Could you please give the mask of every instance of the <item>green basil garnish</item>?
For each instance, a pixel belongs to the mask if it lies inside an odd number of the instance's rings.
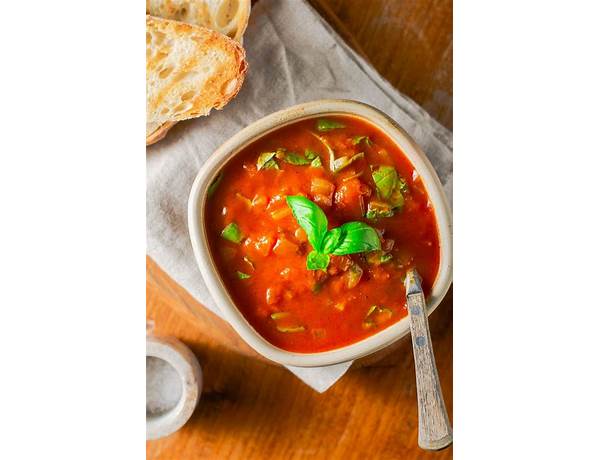
[[[264,152],[259,155],[257,162],[257,170],[266,169],[280,169],[275,159],[277,152]]]
[[[327,218],[321,208],[304,196],[288,196],[286,200],[297,222],[304,230],[313,249],[307,256],[307,266],[308,270],[326,269],[330,261],[329,254],[338,255],[344,255],[381,249],[381,244],[377,230],[362,222],[349,222],[327,231],[328,223]]]
[[[376,186],[379,197],[385,200],[389,199],[396,185],[398,180],[397,173],[394,167],[382,165],[372,171],[372,176]]]
[[[334,120],[324,119],[319,119],[318,121],[317,119],[316,129],[320,132],[326,132],[334,129],[345,128],[345,125],[342,123]]]
[[[223,178],[223,174],[221,171],[215,178],[212,182],[208,188],[207,192],[207,196],[210,197],[213,195],[217,188]]]
[[[344,168],[348,166],[355,161],[364,158],[364,154],[365,153],[361,152],[356,154],[351,157],[341,157],[333,161],[332,168],[331,168],[334,173],[338,172]]]
[[[313,250],[308,254],[307,259],[307,268],[310,270],[318,270],[320,269],[324,270],[328,267],[330,260],[330,256]]]
[[[317,168],[322,166],[322,162],[320,157],[316,157],[316,158],[312,160],[311,165],[311,167]]]
[[[322,252],[326,254],[332,253],[334,249],[338,247],[343,237],[343,232],[340,226],[327,232],[324,239],[323,243]]]
[[[288,163],[294,165],[306,165],[311,163],[311,159],[309,159],[298,154],[293,152],[284,152],[283,155],[283,160]]]
[[[381,248],[381,243],[378,234],[375,229],[362,222],[349,222],[344,224],[340,227],[343,235],[338,245],[331,253],[335,255],[345,255],[382,249]]]
[[[305,154],[304,152],[305,157],[309,160],[313,160],[320,156],[318,154],[318,153],[310,149],[305,149]]]
[[[315,251],[319,251],[324,237],[327,232],[328,223],[327,218],[321,208],[305,197],[301,196],[287,196],[286,199],[288,205],[291,209],[296,220],[302,229],[306,232],[309,241]]]
[[[362,136],[354,136],[352,139],[352,144],[355,145],[359,144],[360,142],[364,140],[365,144],[370,147],[370,146],[374,145],[373,144],[369,137],[364,135]]]
[[[366,216],[367,219],[375,219],[385,217],[391,217],[394,213],[391,206],[387,203],[373,200],[368,203],[368,206]]]
[[[243,272],[239,271],[236,272],[238,278],[242,280],[250,278],[251,276]]]
[[[401,210],[404,204],[404,195],[408,190],[408,186],[405,180],[401,177],[399,177],[395,168],[391,166],[382,165],[378,167],[372,167],[372,176],[376,186],[379,199],[383,200],[387,203],[375,202],[370,202],[366,217],[371,219],[381,217],[390,217],[394,214],[394,210]],[[390,208],[389,210],[385,209],[386,206]]]
[[[243,237],[242,233],[238,226],[234,221],[225,227],[221,233],[221,236],[225,239],[234,243],[239,244]]]

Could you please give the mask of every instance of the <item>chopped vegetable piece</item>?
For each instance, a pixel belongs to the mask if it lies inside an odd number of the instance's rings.
[[[276,220],[280,220],[292,215],[292,213],[289,207],[284,207],[286,208],[281,208],[271,212],[270,214],[273,219]]]
[[[403,208],[404,204],[404,198],[403,194],[398,186],[396,186],[393,191],[389,200],[389,201],[391,205],[394,210],[400,210]]]
[[[250,275],[240,271],[237,271],[236,273],[239,279],[243,279],[241,280],[247,279],[251,277]]]
[[[377,307],[378,306],[374,305],[370,307],[365,317],[369,317],[377,308]]]
[[[255,266],[253,262],[246,256],[243,257],[244,262],[246,262],[254,271],[255,267]]]
[[[298,246],[281,235],[277,241],[273,249],[274,253],[279,256],[283,256],[295,254],[298,252]]]
[[[368,203],[367,212],[365,216],[368,219],[374,219],[393,216],[393,211],[390,205],[386,203],[378,201],[373,200]]]
[[[343,311],[345,309],[346,303],[345,301],[341,301],[334,304],[334,308],[335,308],[340,311]]]
[[[257,162],[257,170],[266,169],[280,169],[275,159],[277,152],[264,152],[259,155]]]
[[[321,118],[323,119],[318,119],[316,125],[316,129],[320,132],[326,132],[335,129],[345,128],[345,125],[342,123],[337,121]]]
[[[352,139],[352,144],[355,145],[359,144],[360,142],[364,140],[365,144],[370,147],[370,146],[374,145],[373,144],[369,137],[364,135],[362,136],[354,136]]]
[[[389,262],[393,258],[392,254],[381,251],[374,251],[367,254],[366,259],[369,264],[374,265],[380,265]]]
[[[304,326],[292,326],[294,327],[281,326],[276,326],[276,327],[278,331],[286,333],[292,333],[305,331],[305,330]]]
[[[263,195],[255,195],[253,199],[252,200],[252,206],[255,207],[262,207],[266,206],[267,202],[267,198]]]
[[[274,320],[276,320],[284,318],[290,316],[290,313],[288,312],[276,312],[274,313],[273,313],[269,316]]]
[[[408,191],[408,185],[405,179],[399,176],[398,175],[398,179],[397,188],[403,193],[407,193]]]
[[[334,173],[340,171],[351,164],[356,161],[364,158],[364,154],[365,153],[361,152],[356,154],[351,157],[341,157],[335,160],[334,160],[332,168],[331,168]]]
[[[277,287],[271,287],[267,288],[266,293],[266,301],[268,305],[273,305],[277,303],[281,300],[282,294],[282,290],[280,285],[275,286]]]
[[[310,133],[316,138],[323,144],[327,152],[329,159],[330,169],[331,169],[335,160],[335,154],[328,141],[323,137],[313,133]]]
[[[241,201],[249,207],[252,207],[252,201],[248,198],[241,194],[237,192],[236,192],[235,196]]]
[[[306,233],[303,229],[299,227],[294,231],[294,235],[297,240],[301,242],[305,242],[308,241]]]
[[[298,154],[293,152],[284,152],[283,156],[283,160],[288,163],[294,165],[307,165],[311,163],[311,159],[309,159]]]
[[[210,197],[213,195],[223,178],[223,174],[221,171],[215,178],[210,185],[207,192],[207,196]]]
[[[317,157],[312,160],[310,166],[314,168],[322,167],[322,163],[321,158],[317,156]]]
[[[384,200],[388,200],[396,186],[398,180],[397,173],[394,167],[382,165],[372,171],[372,176],[376,186],[379,197]]]
[[[232,222],[226,226],[221,233],[221,236],[225,239],[234,243],[239,244],[243,237],[242,233],[238,226],[235,222]]]
[[[349,270],[345,273],[346,279],[346,285],[348,289],[352,289],[359,283],[361,278],[363,274],[363,269],[357,264],[352,264]]]
[[[403,194],[409,190],[406,182],[403,178],[399,177],[395,169],[390,166],[380,166],[377,168],[372,168],[372,176],[377,188],[378,196],[382,199],[389,202],[392,208],[398,210],[402,208],[404,204],[404,198]]]
[[[335,185],[331,182],[327,180],[323,179],[319,177],[313,177],[311,180],[311,188],[310,190],[312,194],[318,194],[327,196],[331,196],[335,189]]]
[[[392,254],[388,253],[385,253],[381,255],[380,260],[381,264],[386,263],[392,260],[393,258]]]
[[[316,339],[321,339],[325,338],[327,334],[325,329],[321,328],[317,329],[313,329],[312,328],[311,333],[315,338]]]
[[[313,160],[319,157],[318,153],[310,149],[306,149],[304,154],[307,159],[309,160]]]

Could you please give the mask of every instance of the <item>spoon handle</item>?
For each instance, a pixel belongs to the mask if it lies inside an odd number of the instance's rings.
[[[422,292],[407,294],[407,299],[415,365],[418,406],[419,415],[418,420],[419,427],[418,436],[418,443],[421,448],[428,450],[440,450],[451,444],[453,439],[452,430],[444,402],[432,346],[427,317],[425,299]]]

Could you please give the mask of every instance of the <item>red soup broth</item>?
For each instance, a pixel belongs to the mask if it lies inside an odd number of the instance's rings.
[[[440,250],[437,225],[433,208],[422,182],[411,163],[395,143],[379,129],[363,119],[347,116],[332,116],[325,119],[342,127],[319,131],[317,118],[299,121],[276,130],[249,145],[226,164],[211,187],[206,204],[206,227],[211,253],[223,281],[237,307],[255,330],[272,344],[285,350],[305,353],[325,351],[355,343],[388,327],[407,315],[405,292],[403,282],[407,269],[415,266],[422,277],[425,294],[429,294],[439,270]],[[318,205],[327,215],[329,229],[351,221],[362,221],[376,229],[380,236],[382,250],[342,256],[333,256],[326,270],[307,270],[307,254],[313,249],[285,201],[288,195],[303,195]],[[381,202],[372,171],[383,166],[392,166],[396,171],[404,203],[388,217],[367,218],[370,202]],[[336,159],[362,153],[351,163],[334,173],[330,169],[329,152],[323,140],[332,148]],[[233,222],[239,229],[239,244],[222,237],[222,231]],[[277,152],[268,168],[257,168],[258,157],[265,152]],[[292,164],[285,159],[290,152],[309,160],[312,164]],[[322,165],[313,162],[317,153]]]

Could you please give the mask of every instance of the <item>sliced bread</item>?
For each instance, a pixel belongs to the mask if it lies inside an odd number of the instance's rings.
[[[251,7],[250,0],[146,0],[146,12],[150,15],[179,21],[206,27],[222,33],[239,42],[240,42],[247,26]]]
[[[238,43],[215,31],[202,27],[171,20],[147,16],[147,45],[146,68],[147,90],[147,144],[160,140],[175,122],[208,114],[212,108],[220,109],[230,101],[239,91],[247,69],[244,50]]]

